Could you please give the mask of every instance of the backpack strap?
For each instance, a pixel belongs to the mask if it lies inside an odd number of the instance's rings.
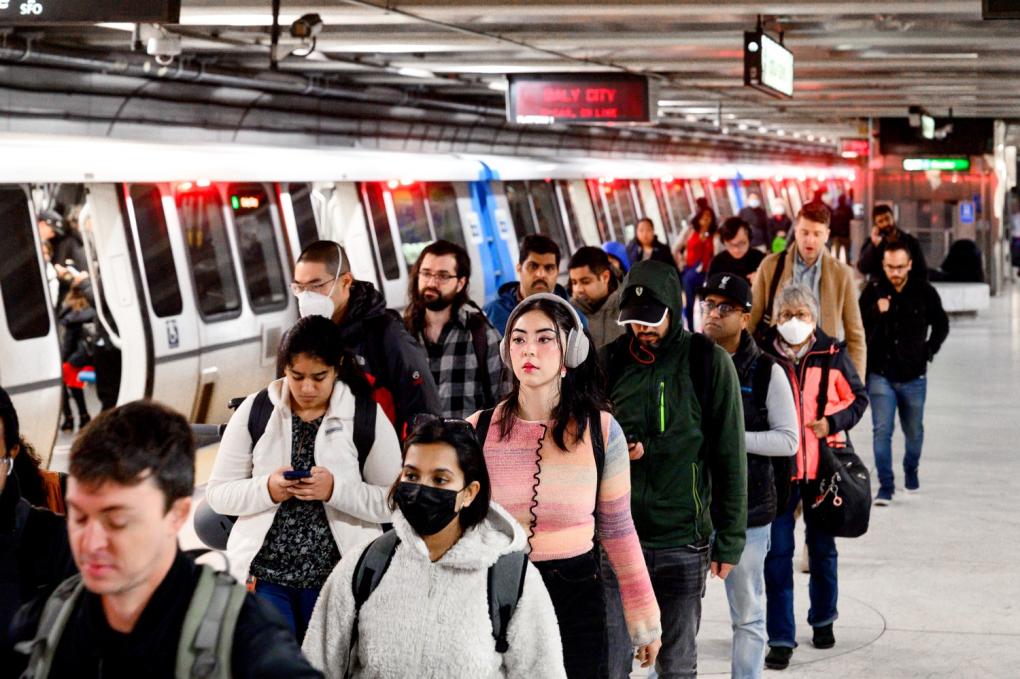
[[[774,362],[768,355],[762,353],[755,359],[755,363],[752,369],[752,394],[755,407],[761,412],[767,412],[767,397],[770,386],[772,369]]]
[[[703,450],[707,449],[714,439],[714,435],[710,423],[710,416],[713,400],[713,383],[714,373],[713,356],[715,343],[708,337],[700,333],[692,333],[689,354],[689,369],[696,397],[698,401],[701,413],[701,426],[703,434]]]
[[[352,581],[352,591],[354,602],[354,619],[352,624],[349,650],[347,676],[352,676],[352,665],[359,636],[359,623],[360,609],[377,587],[388,567],[400,542],[395,530],[390,529],[371,542],[361,554],[356,565]]]
[[[482,406],[489,409],[495,405],[495,401],[488,366],[488,351],[489,345],[487,331],[490,324],[482,312],[478,311],[467,316],[467,327],[471,334],[473,347],[477,362],[476,377],[482,391]]]
[[[597,485],[596,498],[601,485],[605,464],[605,446],[604,433],[602,427],[601,412],[595,418],[589,420],[589,430],[592,442],[593,452],[596,464],[597,480]]]
[[[250,436],[252,450],[263,435],[273,411],[273,405],[269,397],[268,389],[262,389],[254,397],[248,419],[248,431]]]
[[[815,419],[817,420],[824,416],[825,407],[828,402],[828,397],[827,393],[828,389],[830,369],[834,354],[829,354],[823,364],[819,384],[819,389],[817,397],[817,409]],[[831,435],[836,432],[830,432]]]
[[[496,650],[500,654],[504,653],[510,648],[507,638],[509,625],[523,591],[528,561],[527,557],[522,550],[509,553],[502,554],[488,570],[487,578],[489,610]]]
[[[777,265],[770,283],[769,289],[762,317],[759,322],[766,328],[772,324],[772,310],[779,283],[785,268],[787,255],[785,249],[778,258]]]
[[[475,433],[480,446],[484,448],[484,445],[494,412],[494,408],[490,408],[480,412],[478,420],[475,426]]]
[[[198,581],[194,590],[182,627],[176,662],[176,676],[194,679],[208,679],[213,677],[228,679],[231,675],[231,659],[236,625],[247,591],[225,572],[218,572],[202,564]]]
[[[355,393],[355,410],[353,426],[353,439],[358,455],[359,471],[364,478],[364,467],[375,441],[375,432],[377,413],[377,404],[370,392],[366,393]]]
[[[84,588],[80,574],[76,574],[62,582],[47,599],[40,618],[35,637],[31,640],[18,643],[14,647],[17,652],[31,656],[21,679],[42,679],[48,676],[51,665],[63,631],[67,624],[80,594]]]

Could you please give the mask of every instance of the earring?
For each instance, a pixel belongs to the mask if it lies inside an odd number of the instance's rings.
[[[567,369],[564,367],[565,368],[561,368],[561,378],[563,378],[565,377],[567,373]]]

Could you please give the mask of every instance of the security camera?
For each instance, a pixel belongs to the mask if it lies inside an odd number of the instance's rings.
[[[160,26],[155,24],[137,24],[135,31],[136,44],[144,42],[147,54],[154,57],[156,62],[161,65],[169,65],[174,59],[182,53],[182,42],[181,37],[170,33]]]
[[[320,15],[315,13],[310,13],[302,16],[293,22],[290,28],[290,36],[305,40],[314,38],[322,31],[324,24]]]

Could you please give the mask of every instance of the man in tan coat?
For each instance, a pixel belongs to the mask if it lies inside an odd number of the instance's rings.
[[[849,354],[860,376],[866,376],[866,340],[857,299],[857,292],[852,269],[830,255],[825,245],[829,238],[830,211],[822,205],[807,204],[799,212],[794,229],[795,243],[786,252],[769,255],[762,262],[753,283],[753,306],[748,330],[754,333],[759,323],[773,324],[776,293],[791,279],[803,283],[813,290],[818,301],[820,312],[819,325],[826,334],[846,342]]]

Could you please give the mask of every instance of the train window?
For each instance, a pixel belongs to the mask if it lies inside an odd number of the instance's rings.
[[[363,199],[366,201],[378,252],[380,263],[384,277],[388,280],[397,280],[400,276],[400,270],[396,255],[394,244],[382,191],[382,185],[377,183],[366,183],[362,185]]]
[[[430,183],[427,187],[427,200],[434,232],[437,239],[442,239],[466,246],[463,230],[457,206],[456,193],[451,183]]]
[[[526,182],[521,181],[504,182],[504,189],[510,209],[511,215],[518,241],[522,240],[526,236],[537,232],[535,221],[528,195]]]
[[[299,242],[301,250],[319,239],[318,230],[315,214],[310,184],[304,183],[289,183],[288,190],[291,200]]]
[[[391,196],[400,234],[402,254],[409,269],[415,262],[422,249],[434,240],[432,234],[420,184],[411,184],[390,189]]]
[[[564,229],[558,202],[551,182],[537,181],[528,183],[535,214],[540,232],[552,238],[560,248],[564,260],[568,259],[572,251]]]
[[[562,200],[562,204],[566,214],[567,225],[576,249],[586,244],[580,230],[580,226],[573,207],[568,182],[564,180],[558,180],[556,183],[558,193]]]
[[[160,191],[155,185],[130,185],[129,191],[142,257],[152,310],[159,317],[177,316],[182,312],[182,299],[177,276]]]
[[[587,180],[586,183],[594,210],[599,237],[603,243],[610,240],[610,235],[609,220],[606,212],[602,187],[601,180]]]
[[[652,182],[654,192],[659,213],[664,222],[663,226],[667,234],[671,236],[675,234],[678,229],[677,225],[678,219],[673,211],[667,195],[668,185],[661,181],[657,180]]]
[[[628,179],[605,184],[605,191],[615,224],[619,227],[616,231],[616,239],[625,242],[628,237],[633,237],[633,231],[636,225],[637,214],[631,187],[631,183]]]
[[[18,186],[0,186],[0,222],[4,227],[4,256],[0,258],[0,285],[8,330],[15,340],[25,340],[46,336],[50,329],[46,292],[40,275],[39,258],[33,233],[36,226],[32,221],[27,194]]]
[[[257,312],[283,308],[287,306],[288,284],[285,280],[275,235],[277,230],[272,218],[273,204],[263,184],[239,184],[228,187],[245,281],[252,309]]]
[[[214,188],[182,191],[177,197],[180,222],[184,232],[194,285],[194,290],[199,310],[203,317],[212,317],[239,312],[241,304],[237,280],[224,221],[223,208],[218,194]]]

